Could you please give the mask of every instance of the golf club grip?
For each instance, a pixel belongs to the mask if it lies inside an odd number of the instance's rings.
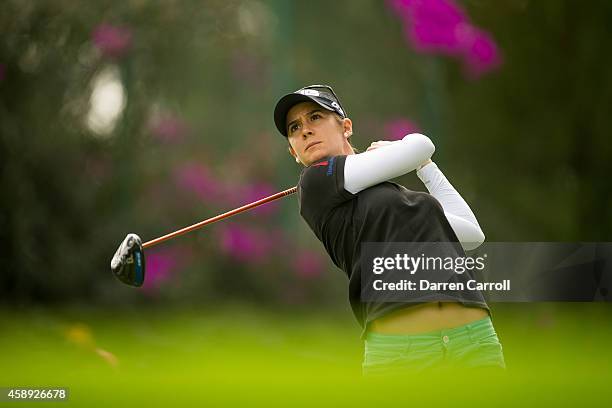
[[[146,242],[142,245],[143,249],[148,248],[178,236],[195,230],[203,227],[207,225],[258,206],[275,200],[279,198],[293,194],[297,191],[297,186],[293,187],[254,202],[205,220],[165,235]]]

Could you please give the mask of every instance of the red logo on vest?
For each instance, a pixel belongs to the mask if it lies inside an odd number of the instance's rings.
[[[326,166],[328,165],[328,161],[324,161],[322,162],[316,163],[311,166]]]

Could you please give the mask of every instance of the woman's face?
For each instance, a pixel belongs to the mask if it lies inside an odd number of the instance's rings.
[[[347,154],[352,154],[353,150],[347,140],[351,133],[352,121],[346,117],[341,124],[333,112],[326,109],[313,102],[302,102],[292,107],[287,114],[287,131],[290,153],[306,166],[328,156]]]

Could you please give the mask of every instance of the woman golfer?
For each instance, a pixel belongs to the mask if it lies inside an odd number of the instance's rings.
[[[484,235],[471,209],[430,158],[435,149],[429,137],[416,133],[407,135],[400,141],[380,141],[372,143],[366,152],[357,154],[351,144],[352,123],[332,88],[326,85],[311,85],[283,96],[276,105],[274,113],[275,124],[281,134],[287,138],[289,152],[303,167],[298,185],[300,213],[325,248],[334,263],[347,274],[349,281],[349,300],[354,314],[363,329],[362,337],[365,341],[364,373],[369,374],[400,369],[416,370],[444,366],[481,367],[505,367],[502,347],[492,324],[490,310],[480,291],[473,291],[471,296],[458,296],[450,301],[401,302],[362,302],[360,297],[362,280],[360,268],[361,242],[459,242],[464,249],[473,249],[484,241]],[[388,180],[415,170],[430,193],[412,191]]]

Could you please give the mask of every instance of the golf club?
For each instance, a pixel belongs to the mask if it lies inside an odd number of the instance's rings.
[[[144,249],[151,247],[176,237],[201,228],[207,225],[245,211],[289,195],[294,194],[297,190],[297,186],[288,189],[259,200],[213,217],[207,219],[143,243],[138,235],[132,233],[127,235],[118,248],[111,261],[111,270],[116,277],[123,282],[131,286],[139,287],[144,283],[145,277],[145,260]]]

